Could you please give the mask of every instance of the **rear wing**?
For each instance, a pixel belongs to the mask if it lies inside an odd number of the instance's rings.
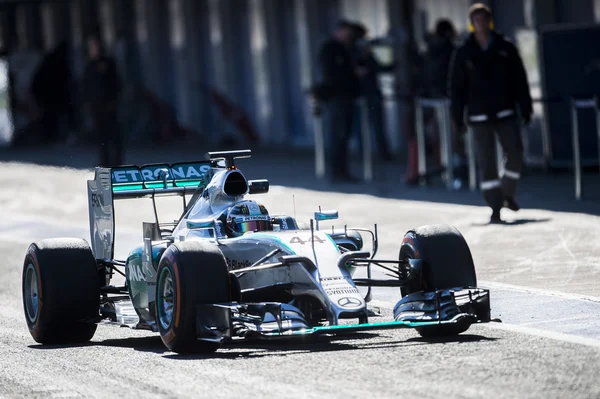
[[[140,166],[121,166],[113,168],[96,167],[94,180],[88,180],[88,196],[91,245],[96,259],[113,259],[114,251],[114,234],[115,230],[114,213],[114,200],[140,198],[154,198],[158,196],[185,196],[205,187],[211,179],[213,163],[208,160],[204,161],[170,164],[155,164]]]

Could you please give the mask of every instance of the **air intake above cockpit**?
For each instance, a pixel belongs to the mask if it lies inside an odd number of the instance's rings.
[[[246,179],[242,173],[236,170],[233,170],[228,173],[224,183],[223,190],[226,195],[233,196],[240,196],[246,194],[248,191],[248,183]]]

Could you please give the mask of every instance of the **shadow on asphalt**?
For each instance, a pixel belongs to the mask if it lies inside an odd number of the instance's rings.
[[[543,218],[541,219],[518,219],[514,220],[504,221],[501,223],[497,223],[496,225],[512,226],[516,226],[528,224],[539,223],[543,223],[548,222],[552,220],[551,218]],[[486,223],[472,223],[471,226],[477,227],[493,225],[493,224],[488,222]]]
[[[374,179],[371,183],[345,184],[332,184],[327,180],[319,180],[314,177],[314,165],[311,151],[300,152],[277,149],[253,149],[253,159],[238,160],[238,165],[249,179],[267,178],[272,184],[294,188],[354,194],[363,194],[386,198],[405,200],[477,206],[486,206],[480,192],[472,192],[465,188],[460,190],[450,191],[445,188],[439,178],[432,179],[432,185],[424,187],[404,185],[403,180],[405,170],[403,162],[384,163],[376,160],[374,164]],[[584,174],[584,198],[580,201],[574,200],[573,179],[571,172],[553,173],[530,173],[525,175],[519,187],[518,201],[524,209],[539,209],[562,212],[570,212],[600,215],[600,187],[597,183],[597,173]],[[96,150],[92,147],[68,147],[0,149],[0,162],[20,162],[59,167],[66,167],[80,169],[91,169],[95,166]],[[127,152],[126,163],[140,165],[158,162],[170,163],[204,159],[205,152],[215,150],[211,147],[205,148],[206,144],[190,144],[184,145],[180,143],[167,146],[137,146]],[[360,156],[353,162],[352,169],[356,177],[360,176]]]
[[[91,342],[77,345],[29,345],[29,348],[39,350],[52,350],[72,348],[95,347],[129,348],[137,351],[154,353],[162,355],[168,359],[178,360],[223,359],[231,360],[273,356],[287,356],[310,353],[407,347],[436,344],[459,343],[472,343],[498,340],[494,338],[489,338],[477,335],[460,335],[455,337],[428,339],[417,337],[404,340],[373,340],[381,336],[375,333],[362,333],[331,337],[317,337],[275,340],[271,341],[254,340],[250,341],[238,340],[226,344],[215,353],[205,354],[181,355],[170,352],[164,345],[159,336],[125,338]]]
[[[72,348],[89,347],[99,346],[103,347],[124,348],[128,348],[144,352],[163,353],[168,352],[168,350],[164,345],[159,335],[155,336],[145,337],[135,337],[119,339],[110,339],[102,341],[93,341],[81,344],[69,345],[45,345],[39,344],[29,345],[29,348],[39,350],[51,350]]]
[[[479,342],[486,341],[495,341],[499,338],[492,338],[486,337],[479,335],[461,334],[456,336],[446,337],[417,337],[408,339],[407,342],[432,344],[461,343]]]

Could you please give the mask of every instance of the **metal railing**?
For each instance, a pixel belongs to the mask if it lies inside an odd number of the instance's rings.
[[[416,133],[418,152],[418,170],[419,180],[422,185],[425,184],[427,173],[426,142],[424,124],[424,109],[429,108],[434,109],[438,122],[439,130],[440,150],[441,166],[444,170],[444,179],[448,188],[451,189],[454,187],[454,175],[452,142],[452,132],[450,116],[450,100],[446,98],[428,99],[430,98],[416,98],[415,105],[416,129]]]
[[[588,99],[579,99],[571,98],[570,105],[571,103],[572,131],[573,160],[575,189],[575,199],[580,200],[582,196],[582,170],[580,148],[580,137],[578,115],[578,111],[584,109],[594,109],[596,113],[596,125],[598,141],[598,146],[599,168],[600,166],[600,111],[594,98]]]
[[[450,115],[450,100],[446,98],[430,99],[432,98],[416,98],[416,130],[418,153],[418,171],[420,183],[424,185],[427,172],[426,145],[424,127],[424,108],[431,108],[435,110],[437,119],[439,124],[440,146],[441,165],[444,170],[444,179],[448,189],[454,189],[453,140]],[[468,164],[468,175],[469,187],[471,191],[477,190],[477,167],[475,151],[475,142],[472,129],[468,128],[466,136],[466,153]],[[504,167],[504,155],[503,150],[498,140],[496,140],[496,152],[498,169],[499,173]]]
[[[424,112],[426,108],[434,109],[439,125],[441,166],[444,170],[444,178],[446,186],[450,189],[454,188],[453,143],[450,115],[450,100],[446,98],[433,99],[429,98],[417,98],[415,102],[416,108],[416,119],[415,123],[418,152],[418,170],[420,183],[424,185],[427,174],[426,141],[424,123]],[[600,109],[594,98],[580,99],[571,98],[572,136],[575,197],[579,201],[582,197],[582,170],[580,148],[580,137],[578,115],[578,110],[589,109],[594,109],[596,114],[599,166],[600,164]],[[367,108],[364,100],[360,99],[358,103],[360,110],[362,148],[363,180],[372,182],[373,176],[373,165],[370,127]],[[322,113],[314,113],[314,130],[315,171],[317,179],[325,177],[326,171],[326,161],[325,140]],[[475,142],[473,132],[469,127],[466,136],[466,152],[468,163],[468,172],[469,187],[471,191],[477,190],[477,166],[475,152]],[[496,152],[499,172],[503,169],[504,155],[500,143],[496,139]]]
[[[477,167],[475,152],[475,141],[473,131],[471,128],[468,128],[467,133],[467,156],[468,160],[469,180],[469,188],[472,192],[477,190],[477,173],[476,175]]]
[[[313,110],[314,147],[315,165],[315,176],[320,179],[326,176],[327,165],[326,160],[325,137],[323,115],[323,105],[315,102],[315,100],[311,100],[311,106]],[[363,180],[369,182],[373,180],[373,161],[371,139],[371,132],[368,111],[365,99],[358,99],[357,104],[360,110],[360,119],[361,123],[360,130],[362,145],[362,164]],[[336,145],[336,143],[330,143],[330,145]]]

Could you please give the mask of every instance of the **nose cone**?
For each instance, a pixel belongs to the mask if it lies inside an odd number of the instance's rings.
[[[357,318],[360,320],[366,320],[367,313],[366,302],[356,287],[344,278],[337,278],[333,279],[324,279],[321,283],[323,288],[329,299],[333,311],[337,319]]]

